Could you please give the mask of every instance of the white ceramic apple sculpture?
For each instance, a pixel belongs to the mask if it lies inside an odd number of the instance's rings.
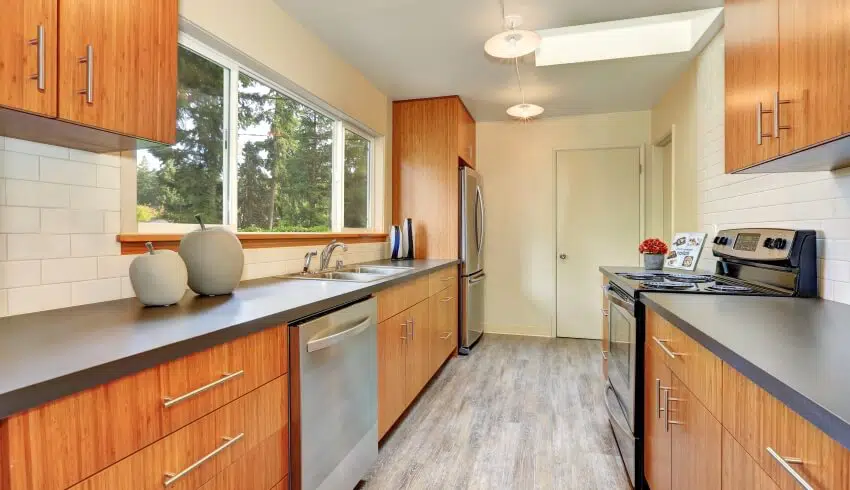
[[[179,249],[179,254],[185,262],[188,269],[188,286],[198,294],[211,296],[229,294],[237,287],[241,279],[244,265],[244,255],[241,243],[234,233],[223,227],[206,228],[199,214],[195,216],[201,228],[185,235],[181,241]]]
[[[129,272],[131,283],[138,299],[147,306],[167,306],[178,302],[185,294],[188,276],[186,266],[181,258],[177,253],[170,250],[155,250],[151,242],[146,242],[148,253],[140,255],[132,261]]]

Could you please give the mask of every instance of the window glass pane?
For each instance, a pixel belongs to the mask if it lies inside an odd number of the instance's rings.
[[[346,129],[345,134],[343,180],[344,192],[344,228],[367,228],[368,224],[369,200],[369,177],[370,141]]]
[[[177,142],[172,146],[137,151],[137,218],[139,222],[168,223],[194,223],[194,214],[201,214],[206,223],[223,223],[223,191],[222,178],[225,154],[223,146],[226,78],[230,71],[180,45],[178,57],[177,124]]]
[[[239,109],[238,140],[238,227],[239,231],[258,232],[330,231],[331,224],[333,120],[278,92],[248,75],[240,74],[238,99]]]

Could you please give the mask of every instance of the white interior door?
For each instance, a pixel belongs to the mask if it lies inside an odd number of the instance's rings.
[[[641,213],[640,190],[640,148],[626,148],[622,149],[605,149],[560,151],[556,152],[557,204],[557,337],[601,339],[601,281],[598,269],[601,265],[622,266],[634,266],[639,264],[640,220]]]

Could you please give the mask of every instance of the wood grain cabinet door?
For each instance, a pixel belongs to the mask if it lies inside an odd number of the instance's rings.
[[[430,379],[432,374],[430,360],[431,333],[429,303],[426,299],[418,303],[408,310],[409,318],[411,324],[409,341],[406,356],[405,407],[411,403]]]
[[[58,0],[0,0],[3,23],[0,33],[0,106],[56,118],[57,57],[58,45],[57,17]]]
[[[476,141],[475,122],[460,99],[457,100],[458,108],[458,155],[467,165],[474,169],[476,166],[475,154],[476,150]]]
[[[177,57],[178,2],[171,0],[64,0],[59,2],[59,118],[65,120],[125,135],[171,144],[176,139]]]
[[[383,437],[403,412],[406,406],[406,392],[405,388],[406,372],[406,357],[409,332],[407,311],[405,311],[378,324],[378,425],[379,437]]]
[[[672,438],[671,472],[673,489],[704,490],[716,490],[721,488],[721,466],[722,426],[683,383],[674,375],[672,379],[669,403],[667,407]]]
[[[780,124],[788,128],[780,131],[780,151],[784,154],[836,137],[845,132],[843,127],[847,102],[842,98],[850,96],[845,91],[847,75],[847,32],[850,27],[847,13],[850,3],[845,0],[779,0],[779,68],[779,98],[788,102],[780,105]]]
[[[726,490],[779,490],[778,486],[762,469],[758,464],[732,436],[727,431],[723,429],[722,440],[722,478],[721,489]]]
[[[775,157],[779,155],[779,142],[772,136],[773,120],[771,113],[758,114],[759,103],[764,110],[772,110],[774,97],[779,88],[778,0],[725,0],[725,164],[727,173],[742,169]],[[759,121],[763,136],[759,145]]]
[[[644,411],[644,467],[645,477],[652,490],[671,490],[671,434],[666,423],[666,393],[671,387],[671,376],[670,371],[661,358],[647,344],[645,359],[645,377],[644,398],[646,405]]]

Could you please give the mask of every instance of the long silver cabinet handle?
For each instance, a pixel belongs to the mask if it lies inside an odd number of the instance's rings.
[[[777,461],[784,470],[791,475],[798,484],[803,488],[807,490],[815,490],[791,465],[794,464],[803,464],[802,460],[798,458],[785,458],[781,456],[771,447],[767,447],[766,450],[773,459]]]
[[[774,95],[774,108],[773,112],[774,120],[774,131],[773,136],[778,139],[780,136],[780,130],[786,130],[791,129],[790,126],[780,126],[780,106],[785,104],[789,104],[792,102],[789,100],[781,100],[778,90]]]
[[[671,390],[667,390],[665,393],[665,428],[666,432],[670,432],[670,425],[685,425],[684,422],[670,420],[670,416],[671,411],[669,405],[671,401],[684,401],[683,399],[677,398],[671,398],[670,395]]]
[[[657,345],[672,359],[676,359],[677,357],[682,355],[681,353],[677,353],[673,352],[666,346],[665,341],[659,339],[653,336],[652,338]]]
[[[89,43],[86,48],[86,56],[78,59],[79,63],[86,63],[86,88],[78,91],[78,94],[86,96],[86,103],[93,104],[93,77],[94,75],[93,46]]]
[[[666,392],[669,392],[671,388],[662,386],[660,379],[656,378],[656,410],[657,418],[661,418],[661,412],[667,411],[666,405],[663,409],[661,406],[661,394],[662,390]]]
[[[233,437],[223,437],[225,443],[181,471],[177,473],[165,473],[164,486],[168,487],[174,484],[188,474],[203,464],[243,438],[245,433],[241,433]]]
[[[37,28],[37,35],[35,39],[28,40],[30,45],[35,45],[37,50],[37,71],[34,75],[30,75],[30,79],[37,80],[37,86],[38,90],[43,91],[45,90],[45,47],[44,43],[45,37],[45,29],[43,25],[39,25]]]
[[[244,375],[244,370],[240,370],[232,373],[225,373],[222,378],[180,396],[172,398],[170,397],[163,397],[163,403],[165,408],[169,408],[184,401],[200,394],[222,384],[241,376]]]
[[[757,123],[757,144],[762,145],[764,137],[772,137],[776,135],[768,133],[763,133],[763,126],[762,119],[764,114],[769,114],[776,112],[773,110],[764,110],[762,102],[758,102],[756,107]]]
[[[401,326],[404,330],[405,335],[401,336],[401,339],[406,342],[408,338],[409,332],[409,322],[406,322],[401,324]]]

